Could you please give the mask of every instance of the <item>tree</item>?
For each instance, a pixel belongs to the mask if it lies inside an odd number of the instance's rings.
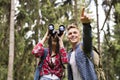
[[[120,27],[119,26],[120,22],[119,15],[120,17],[120,12],[119,7],[120,1],[116,0],[104,0],[103,2],[103,6],[106,14],[106,18],[104,24],[105,24],[107,20],[107,28],[106,32],[104,29],[105,36],[104,43],[103,41],[104,45],[102,47],[104,55],[103,53],[103,59],[104,67],[106,75],[107,80],[120,80],[120,76],[119,71],[120,71],[119,67],[120,68],[119,64],[120,62],[119,57],[120,59],[120,52],[119,54],[120,50],[120,42],[119,31]],[[112,9],[113,13],[115,21],[114,20],[115,24],[113,27],[113,30],[111,30],[110,23],[109,21],[111,20],[112,21],[111,17],[110,19],[111,14],[110,13]],[[102,29],[102,31],[104,27],[103,25]]]
[[[69,8],[65,8],[69,6],[68,3],[70,2],[62,2],[62,4],[60,3],[55,3],[55,1],[50,2],[49,0],[40,0],[42,1],[36,0],[28,0],[22,1],[24,0],[19,0],[20,7],[19,5],[18,7],[18,11],[20,11],[16,14],[15,27],[15,54],[14,71],[14,79],[17,80],[28,80],[33,79],[34,73],[35,68],[37,64],[36,63],[36,59],[31,55],[31,51],[33,47],[33,44],[37,44],[40,38],[43,37],[43,36],[46,31],[47,27],[49,23],[53,23],[54,24],[56,28],[61,24],[64,24],[62,17],[69,15],[67,13],[68,10],[65,11],[64,9],[68,9]],[[28,36],[28,32],[32,32],[32,34]],[[33,43],[34,42],[36,43]],[[22,75],[19,75],[20,74]]]
[[[10,22],[10,7],[11,3],[10,5],[10,0],[0,0],[0,45],[1,43],[0,48],[0,62],[1,60],[0,65],[0,73],[3,73],[1,74],[0,75],[0,80],[7,80],[7,71],[8,67],[7,69],[8,65],[8,60],[9,46],[8,47],[9,43],[9,32],[10,24],[9,26]]]
[[[14,5],[15,7],[14,0],[11,0],[11,10],[10,23],[10,40],[8,41],[10,41],[9,45],[10,43],[9,48],[9,58],[8,71],[8,76],[7,80],[13,80],[13,72],[14,58],[14,15],[15,9]]]

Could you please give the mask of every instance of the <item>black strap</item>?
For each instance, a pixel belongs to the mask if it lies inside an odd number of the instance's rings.
[[[43,62],[46,57],[48,53],[48,49],[44,49],[44,54],[41,58],[40,64],[39,63],[39,68],[43,67],[41,65],[43,65]]]
[[[42,66],[44,62],[44,60],[46,57],[48,53],[48,49],[45,48],[44,50],[44,54],[41,58],[41,60],[38,66],[39,70],[40,72],[42,67]],[[39,78],[40,80],[40,75]]]

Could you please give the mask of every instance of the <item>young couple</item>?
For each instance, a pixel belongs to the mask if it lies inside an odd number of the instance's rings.
[[[48,45],[49,43],[48,49],[48,53],[46,57],[43,62],[44,62],[41,70],[40,73],[41,76],[39,80],[62,80],[64,70],[63,67],[64,65],[62,64],[67,64],[68,80],[97,80],[97,76],[96,76],[93,64],[88,57],[88,55],[91,55],[92,47],[92,38],[91,33],[90,18],[85,15],[84,14],[84,9],[83,7],[82,13],[80,19],[83,25],[83,36],[82,40],[83,40],[81,43],[81,35],[79,30],[77,26],[73,24],[68,25],[67,30],[67,37],[72,46],[72,49],[67,53],[64,46],[63,41],[62,42],[63,34],[62,36],[54,35],[56,36],[51,36],[50,37],[48,29],[45,35],[41,41],[33,48],[32,53],[36,57],[41,57],[45,54],[44,53],[45,48],[43,46],[46,40],[48,40]]]

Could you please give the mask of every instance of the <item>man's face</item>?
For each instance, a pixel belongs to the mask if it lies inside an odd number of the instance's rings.
[[[79,42],[80,40],[80,33],[78,29],[74,28],[70,28],[68,31],[68,33],[67,37],[72,44],[75,44]]]

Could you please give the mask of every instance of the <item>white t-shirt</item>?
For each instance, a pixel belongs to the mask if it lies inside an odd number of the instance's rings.
[[[49,78],[53,80],[59,79],[55,74],[51,75],[53,74],[49,74],[47,75],[43,75],[43,77]]]
[[[75,51],[73,51],[70,58],[70,64],[72,69],[73,75],[73,80],[82,80],[82,79],[78,70],[75,59]]]

